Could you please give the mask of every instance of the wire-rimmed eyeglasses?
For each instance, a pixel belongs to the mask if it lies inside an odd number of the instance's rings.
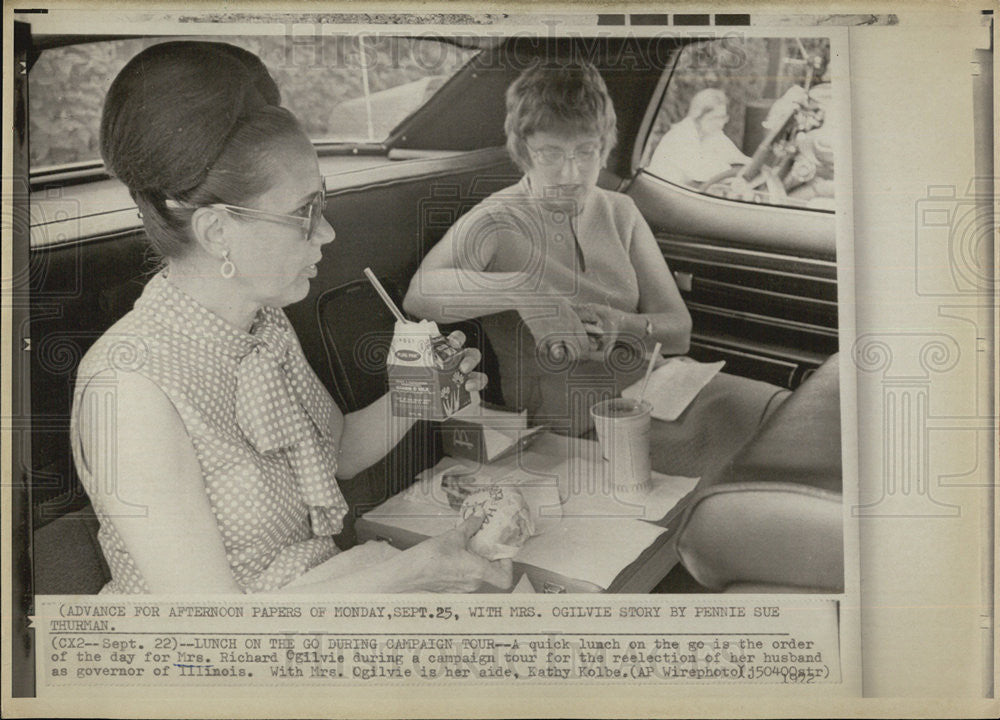
[[[539,165],[552,168],[561,167],[569,160],[574,160],[579,164],[589,165],[600,158],[602,147],[600,143],[588,143],[577,147],[572,153],[568,153],[561,147],[547,146],[535,149],[529,146],[528,150]]]

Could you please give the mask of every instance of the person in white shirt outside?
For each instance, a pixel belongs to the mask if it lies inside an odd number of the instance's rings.
[[[666,180],[687,186],[697,186],[735,166],[743,165],[751,161],[723,131],[728,119],[728,98],[722,90],[715,88],[706,88],[695,94],[690,103],[686,117],[673,125],[660,141],[647,167],[647,171]]]

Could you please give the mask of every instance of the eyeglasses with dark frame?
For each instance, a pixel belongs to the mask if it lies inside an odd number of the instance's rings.
[[[291,225],[299,225],[304,232],[303,240],[308,241],[313,237],[321,221],[327,204],[326,195],[326,185],[324,180],[322,189],[313,195],[311,199],[292,214],[275,213],[268,211],[221,203],[216,203],[209,206],[224,209],[233,214],[251,218]]]

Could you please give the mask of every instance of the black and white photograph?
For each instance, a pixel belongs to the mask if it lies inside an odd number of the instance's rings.
[[[726,590],[839,592],[843,587],[835,175],[838,138],[830,39],[811,31],[778,37],[660,38],[344,35],[105,39],[33,36],[39,55],[29,72],[30,166],[41,195],[32,227],[32,414],[53,421],[32,431],[34,590],[42,594],[272,592],[288,586],[326,591],[720,592]]]
[[[976,660],[964,679],[938,681],[969,700],[993,698],[993,334],[992,190],[992,14],[967,12],[940,44],[964,49],[962,78],[960,140],[975,172],[958,191],[928,176],[916,205],[879,179],[887,136],[915,144],[908,127],[865,122],[879,92],[893,121],[911,112],[875,37],[893,37],[906,14],[606,11],[579,6],[515,11],[451,4],[449,11],[223,8],[108,13],[94,8],[11,9],[10,162],[4,169],[5,346],[11,349],[4,413],[12,457],[3,503],[13,572],[5,575],[11,699],[93,697],[75,713],[158,715],[164,706],[139,704],[142,692],[292,690],[303,714],[440,715],[426,692],[443,687],[483,706],[454,705],[446,714],[523,717],[499,698],[563,693],[540,715],[653,714],[665,689],[769,700],[794,688],[841,700],[890,695],[897,681],[868,676],[865,622],[888,604],[865,605],[866,567],[900,592],[898,570],[865,559],[882,527],[974,539],[950,595],[964,630],[933,641]],[[914,249],[894,260],[872,248],[883,219],[873,197],[899,209]],[[905,293],[879,295],[882,279],[911,264],[900,284],[935,311],[935,326],[905,321]],[[334,712],[309,703],[311,686],[343,687],[354,704]],[[609,706],[618,682],[638,687],[634,705]],[[277,712],[263,695],[240,714]],[[596,693],[610,692],[589,708],[574,688]],[[191,717],[228,712],[207,700]]]

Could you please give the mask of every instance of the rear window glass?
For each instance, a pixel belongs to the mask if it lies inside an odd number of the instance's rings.
[[[834,209],[834,141],[832,84],[829,77],[830,53],[829,38],[727,38],[686,45],[671,70],[664,95],[639,164],[653,175],[695,191],[730,200],[825,210]]]
[[[431,39],[350,35],[346,36],[204,37],[199,39],[225,41],[256,53],[264,62],[280,87],[283,104],[294,113],[315,142],[379,142],[385,140],[394,126],[419,107],[478,51]],[[98,138],[100,114],[105,94],[117,73],[137,52],[168,38],[150,38],[87,43],[44,51],[29,75],[30,159],[33,170],[76,163],[100,161]]]

